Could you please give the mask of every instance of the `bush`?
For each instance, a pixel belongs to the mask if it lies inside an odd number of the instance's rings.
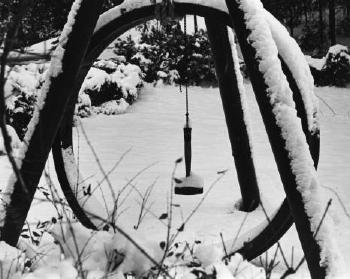
[[[321,86],[325,86],[330,85],[335,86],[344,87],[350,83],[350,54],[348,49],[346,46],[338,45],[330,47],[328,53],[323,59],[318,61],[323,61],[323,66],[318,69],[314,66],[310,65],[311,72],[314,78],[316,85]]]
[[[324,71],[325,75],[324,76],[328,84],[343,87],[350,83],[350,54],[348,48],[344,46],[338,45],[334,45],[336,46],[331,47],[328,52],[326,58],[326,62],[324,67]]]
[[[119,62],[101,60],[94,63],[94,65],[90,70],[82,86],[76,107],[75,114],[83,117],[87,117],[94,113],[116,114],[124,112],[128,106],[134,102],[138,97],[139,91],[143,84],[141,69],[137,65],[126,64]],[[7,123],[14,127],[20,139],[22,140],[27,130],[27,126],[33,114],[36,101],[45,77],[45,73],[48,65],[40,65],[28,64],[30,65],[17,66],[8,71],[7,81],[5,86],[6,106],[6,117]]]
[[[25,133],[26,133],[28,124],[32,116],[34,111],[34,107],[37,99],[36,95],[32,95],[22,92],[15,98],[14,104],[12,108],[7,108],[6,113],[7,119],[7,123],[14,127],[20,139],[23,140]]]
[[[216,80],[214,62],[212,58],[210,44],[205,31],[201,30],[194,34],[184,34],[179,23],[158,27],[152,22],[144,28],[140,40],[136,43],[129,37],[125,40],[118,39],[115,43],[114,50],[116,54],[125,56],[127,62],[138,65],[145,74],[144,80],[151,83],[159,81],[159,79],[168,84],[179,82],[183,83],[187,81],[190,85],[216,84]]]
[[[92,113],[117,114],[122,113],[137,99],[140,89],[143,85],[143,75],[141,70],[138,66],[131,64],[125,64],[120,62],[116,62],[104,60],[101,60],[94,63],[94,65],[89,71],[81,88],[76,109],[76,114],[82,117],[89,117]]]

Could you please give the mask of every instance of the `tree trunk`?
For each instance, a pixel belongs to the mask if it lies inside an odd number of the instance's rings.
[[[198,26],[197,17],[198,16],[194,15],[194,32],[197,33],[198,31]]]
[[[304,3],[304,5],[303,9],[305,20],[305,25],[308,26],[308,20],[309,22],[308,17],[308,4],[306,0]]]
[[[335,0],[329,0],[329,38],[331,46],[336,44],[336,27],[335,8]]]
[[[319,24],[320,46],[320,50],[324,49],[323,48],[324,39],[323,34],[324,27],[323,18],[323,0],[318,0],[319,6],[318,5],[319,11]]]

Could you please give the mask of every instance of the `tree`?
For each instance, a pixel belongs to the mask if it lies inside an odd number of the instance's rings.
[[[329,0],[329,38],[331,46],[336,44],[336,26],[335,9],[335,0]]]
[[[21,21],[21,26],[17,38],[16,47],[21,47],[26,46],[57,36],[62,29],[65,23],[71,6],[74,0],[47,0],[45,1],[33,1],[31,9],[28,9]],[[5,33],[6,24],[18,11],[20,0],[2,0],[0,3],[0,35]],[[103,10],[106,10],[123,2],[125,0],[105,0],[103,6]],[[0,36],[0,43],[2,42],[1,35]]]
[[[318,0],[318,4],[319,20],[319,29],[320,39],[320,43],[321,49],[324,43],[324,38],[323,34],[324,30],[323,11],[323,0]]]
[[[293,37],[294,33],[294,29],[300,24],[302,15],[305,10],[305,7],[308,7],[307,3],[308,3],[312,0],[304,0],[306,1],[300,0],[264,0],[263,3],[266,9],[271,12],[271,13],[288,27],[290,32]]]

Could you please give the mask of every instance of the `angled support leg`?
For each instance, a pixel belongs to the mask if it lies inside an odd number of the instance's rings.
[[[227,27],[220,20],[206,16],[205,21],[207,28],[212,51],[214,59],[221,97],[224,112],[230,141],[242,197],[240,209],[248,212],[253,210],[259,205],[260,197],[252,155],[248,132],[246,124],[244,120],[244,111],[242,105],[242,100],[235,70],[235,62],[232,56],[231,45],[229,39]]]
[[[265,81],[264,76],[259,67],[259,61],[256,59],[257,51],[253,46],[252,40],[247,40],[252,31],[247,28],[245,20],[245,14],[236,0],[227,0],[226,1],[242,51],[249,73],[250,78],[270,142],[287,198],[288,202],[296,227],[310,272],[312,278],[322,279],[326,277],[326,264],[321,266],[321,248],[319,243],[317,242],[311,229],[311,222],[309,217],[306,212],[305,205],[301,194],[298,190],[297,178],[291,167],[292,164],[291,157],[286,147],[286,141],[282,135],[282,129],[277,123],[273,110],[275,106],[271,101],[268,93],[269,89]]]
[[[51,62],[49,80],[46,81],[44,88],[46,95],[42,95],[43,108],[36,110],[37,118],[33,117],[32,121],[38,121],[30,124],[33,125],[33,131],[29,131],[26,136],[27,144],[20,170],[29,194],[25,193],[19,182],[15,179],[7,189],[4,219],[0,221],[0,240],[4,241],[10,245],[15,246],[17,243],[30,207],[51,148],[59,128],[74,86],[76,77],[85,54],[99,15],[102,7],[102,1],[96,0],[82,0],[79,7],[76,11],[74,25],[62,33],[67,32],[67,41],[62,43],[64,48],[64,53],[61,61],[54,61],[62,66],[61,71],[57,72],[57,65]]]

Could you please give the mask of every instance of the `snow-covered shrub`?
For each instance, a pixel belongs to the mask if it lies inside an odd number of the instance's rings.
[[[101,60],[94,63],[94,65],[90,70],[87,75],[79,93],[78,102],[76,106],[76,114],[82,117],[87,117],[91,115],[91,113],[118,114],[125,112],[128,106],[134,102],[137,99],[140,89],[143,85],[143,75],[141,69],[137,65],[107,60]]]
[[[21,92],[20,94],[12,98],[12,104],[7,107],[6,113],[7,119],[7,123],[14,127],[20,139],[23,139],[25,134],[27,130],[27,126],[33,114],[35,105],[37,98],[37,94],[28,94],[25,92]]]
[[[158,71],[157,74],[157,80],[158,78],[157,84],[159,84],[161,83],[170,85],[173,84],[180,79],[180,76],[177,70],[171,70],[167,73],[163,71]]]
[[[350,81],[350,55],[349,50],[346,46],[338,45],[330,47],[328,52],[326,56],[326,62],[323,70],[324,74],[325,81],[330,85],[341,86],[346,86]]]
[[[112,114],[122,113],[130,105],[136,100],[143,83],[143,75],[141,70],[138,66],[126,63],[124,57],[118,56],[116,60],[102,60],[96,61],[90,70],[82,86],[76,107],[75,113],[82,117],[88,117],[93,112]],[[6,119],[7,123],[14,127],[19,138],[23,139],[27,130],[27,126],[33,114],[36,102],[49,64],[29,64],[27,65],[18,65],[12,68],[7,68],[5,89],[6,105]],[[115,101],[97,109],[98,106],[111,101]]]
[[[138,65],[145,74],[144,78],[146,82],[155,83],[160,80],[164,83],[185,82],[185,78],[191,84],[195,85],[206,84],[216,84],[216,80],[214,64],[211,53],[210,43],[204,30],[200,30],[194,34],[184,34],[179,23],[158,27],[152,23],[141,34],[139,41],[135,42],[129,37],[123,40],[119,39],[115,42],[114,51],[116,54],[125,56],[126,60],[131,63]]]
[[[350,55],[349,50],[346,46],[338,45],[330,47],[328,52],[326,56],[320,59],[310,58],[312,57],[307,57],[310,66],[311,72],[315,80],[315,84],[319,86],[323,86],[330,85],[343,87],[350,83]]]
[[[5,242],[1,241],[0,244],[0,278],[12,278],[13,275],[17,272],[21,271],[24,267],[25,258],[24,253],[13,247],[6,244]]]
[[[119,99],[123,96],[121,91],[117,89],[119,89],[117,84],[111,81],[110,74],[109,74],[103,70],[93,67],[89,71],[86,77],[81,89],[81,93],[89,96],[92,106],[98,106],[107,101],[114,99]]]
[[[76,268],[80,267],[88,278],[104,278],[114,274],[115,278],[125,278],[123,274],[134,274],[138,279],[142,274],[142,278],[168,278],[155,267],[153,263],[122,234],[118,232],[100,231],[92,231],[77,223],[66,224],[58,223],[53,228],[50,233],[55,240],[50,243],[44,242],[37,247],[38,254],[43,256],[33,268],[30,273],[25,273],[23,278],[43,278],[44,273],[55,275],[59,278],[75,278],[77,274]],[[244,260],[241,255],[237,254],[223,262],[222,258],[224,254],[223,247],[214,245],[204,246],[199,240],[192,244],[185,241],[175,243],[171,246],[167,256],[164,260],[163,267],[174,279],[193,278],[200,278],[265,279],[265,271]],[[164,252],[164,242],[160,242],[155,239],[146,239],[133,236],[134,240],[157,262],[161,262]],[[63,255],[58,258],[61,250]]]
[[[45,73],[48,67],[48,64],[32,64],[25,65],[17,65],[12,68],[7,68],[7,78],[4,89],[5,89],[6,107],[6,115],[7,123],[14,127],[20,139],[22,140],[27,129],[27,126],[32,116],[34,110],[34,106],[38,96],[39,90],[43,83]]]
[[[121,114],[125,112],[129,106],[129,103],[126,102],[125,99],[122,98],[118,100],[113,100],[103,103],[101,106],[97,107],[93,107],[93,112],[96,113],[102,113],[108,115],[114,115]]]
[[[91,101],[90,96],[84,93],[80,93],[78,97],[78,101],[75,108],[75,114],[78,115],[83,118],[91,116],[92,113],[91,108]]]
[[[32,63],[27,65],[17,65],[11,68],[7,67],[6,81],[4,89],[5,89],[5,95],[7,98],[11,96],[16,96],[21,93],[29,94],[31,95],[36,94],[37,90],[41,86],[42,78],[43,73],[45,72],[48,66],[47,64],[34,64]]]

